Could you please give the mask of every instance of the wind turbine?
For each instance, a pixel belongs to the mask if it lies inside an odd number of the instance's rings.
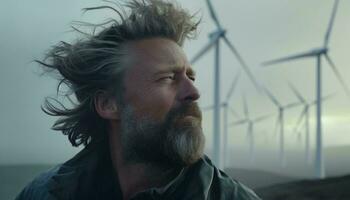
[[[254,127],[255,123],[258,123],[263,121],[269,118],[272,115],[265,115],[251,119],[250,116],[249,112],[245,95],[243,95],[244,116],[245,118],[234,122],[229,125],[236,125],[247,124],[247,136],[249,140],[249,147],[250,161],[253,162],[255,158],[255,146],[254,131]]]
[[[259,87],[255,78],[248,67],[243,59],[229,39],[226,36],[226,31],[221,25],[218,19],[210,0],[206,0],[207,5],[209,9],[210,15],[216,26],[216,30],[212,32],[209,36],[209,42],[195,55],[191,61],[192,65],[213,47],[215,46],[215,61],[214,84],[214,105],[213,128],[213,141],[214,145],[213,150],[213,160],[216,165],[220,168],[220,136],[221,133],[220,128],[220,81],[219,83],[220,77],[220,42],[221,38],[225,42],[240,64],[240,65],[258,90]]]
[[[310,132],[309,111],[310,107],[316,105],[317,101],[315,100],[309,103],[301,94],[294,85],[289,82],[289,86],[293,92],[296,97],[304,104],[304,107],[298,119],[294,129],[294,132],[297,132],[297,130],[301,122],[304,120],[305,140],[305,159],[308,164],[312,163],[311,162],[310,155]],[[333,96],[335,95],[333,94],[332,94],[322,97],[321,101],[323,101],[327,100]]]
[[[222,162],[222,166],[225,167],[226,163],[225,161],[227,149],[227,145],[228,139],[227,141],[228,135],[228,112],[231,112],[234,116],[238,118],[239,115],[233,110],[229,104],[231,98],[234,92],[238,82],[240,75],[240,71],[238,71],[238,72],[233,80],[226,97],[224,102],[220,104],[220,108],[221,106],[223,109],[224,122],[223,127],[224,125],[224,129],[223,134],[224,132],[223,139],[223,152],[222,157],[224,158]],[[205,111],[208,110],[211,110],[215,107],[213,106],[207,106],[209,107],[205,107],[201,110]]]
[[[315,105],[313,104],[309,104],[306,100],[306,99],[302,97],[301,93],[290,83],[289,82],[289,87],[290,87],[294,94],[300,101],[304,106],[303,110],[297,122],[295,130],[296,132],[297,128],[302,121],[303,118],[305,118],[305,158],[307,163],[310,163],[310,153],[309,155],[310,149],[310,132],[309,113],[309,109],[311,105]]]
[[[234,115],[238,116],[235,114],[234,113],[229,105],[230,100],[234,92],[238,82],[240,75],[240,70],[235,77],[228,92],[224,102],[223,103],[223,107],[224,125],[224,129],[223,134],[224,132],[223,143],[223,155],[222,153],[223,158],[224,158],[222,163],[224,168],[226,164],[226,159],[227,155],[226,154],[228,150],[227,146],[228,140],[228,111],[231,110],[231,111]]]
[[[282,168],[283,167],[284,167],[286,162],[285,157],[285,146],[284,127],[284,112],[286,109],[290,109],[300,105],[303,103],[301,102],[295,102],[284,105],[281,104],[277,99],[268,89],[264,87],[264,90],[269,99],[273,102],[278,109],[278,117],[276,123],[275,130],[277,130],[278,125],[280,129],[279,135],[280,133],[280,149],[279,156]]]
[[[277,59],[263,63],[263,65],[271,65],[275,64],[299,59],[312,57],[316,58],[316,97],[317,101],[316,118],[316,149],[315,164],[316,174],[318,178],[325,178],[325,171],[323,154],[322,133],[322,124],[321,120],[322,114],[322,104],[321,100],[322,92],[322,83],[321,79],[322,77],[321,72],[322,74],[321,67],[321,57],[324,56],[326,60],[329,64],[331,68],[347,94],[350,96],[350,92],[337,68],[332,60],[328,54],[329,50],[328,46],[329,44],[329,40],[338,6],[340,0],[335,0],[331,16],[326,34],[325,34],[323,46],[319,48],[313,49],[309,51]]]

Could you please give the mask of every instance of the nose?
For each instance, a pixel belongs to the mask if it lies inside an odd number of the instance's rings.
[[[198,100],[200,97],[199,91],[198,90],[194,85],[192,80],[187,77],[183,79],[183,82],[180,87],[179,93],[179,97],[180,101],[185,102],[192,102]]]

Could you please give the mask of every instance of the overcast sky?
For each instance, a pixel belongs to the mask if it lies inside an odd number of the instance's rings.
[[[62,40],[72,41],[77,35],[70,33],[70,22],[76,20],[100,22],[107,17],[111,17],[110,13],[93,12],[82,15],[81,8],[100,5],[98,0],[53,1],[43,0],[21,1],[3,0],[0,9],[0,89],[1,93],[0,108],[0,164],[9,163],[48,163],[63,162],[78,150],[70,146],[66,137],[50,129],[55,119],[47,116],[39,109],[45,97],[54,95],[56,82],[49,77],[39,77],[40,69],[32,60],[42,58],[46,50],[51,46]],[[213,4],[220,21],[227,32],[227,36],[239,51],[259,81],[268,87],[284,105],[297,100],[288,88],[287,81],[292,82],[310,102],[315,99],[315,59],[309,59],[263,68],[261,62],[290,54],[306,51],[322,45],[334,0],[254,0],[250,1],[238,0],[214,0]],[[350,105],[349,100],[327,64],[323,61],[323,94],[336,92],[336,96],[323,104],[323,116],[324,146],[350,145],[350,139]],[[245,74],[241,72],[241,77],[236,90],[230,103],[238,113],[243,116],[242,103],[242,92],[246,95],[251,116],[259,116],[271,113],[275,115],[265,122],[255,126],[257,148],[266,148],[267,141],[271,150],[278,147],[278,139],[273,132],[276,117],[276,107],[263,95],[257,92]],[[330,54],[348,85],[350,84],[349,52],[350,44],[350,1],[341,0],[330,40]],[[200,11],[202,22],[197,40],[186,42],[184,49],[190,59],[208,42],[208,34],[216,28],[211,20],[204,0],[189,1],[181,0],[180,4],[192,12]],[[197,85],[201,93],[200,106],[207,106],[213,104],[213,60],[214,52],[210,51],[192,67],[197,71]],[[221,91],[221,99],[225,97],[233,78],[240,67],[235,58],[222,42]],[[300,107],[286,112],[286,125],[287,149],[291,151],[300,147],[296,135],[291,131],[302,108]],[[247,148],[246,126],[230,127],[229,143],[242,149]],[[205,112],[203,125],[207,139],[207,147],[210,148],[212,139],[212,112]],[[314,140],[314,122],[315,110],[311,109],[312,140]],[[232,116],[231,121],[236,120]]]

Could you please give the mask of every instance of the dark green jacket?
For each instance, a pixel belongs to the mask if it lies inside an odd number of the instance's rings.
[[[93,199],[104,200],[113,199],[115,200],[122,199],[122,194],[116,181],[109,156],[108,148],[99,148],[89,145],[83,150],[70,160],[63,164],[55,167],[37,177],[27,186],[23,190],[16,199],[19,200],[65,200],[82,199],[86,200]],[[232,179],[214,166],[208,157],[205,156],[196,163],[189,167],[184,168],[176,178],[163,188],[154,188],[138,193],[131,200],[222,200],[226,199],[235,200],[259,200],[260,198],[256,196],[254,192],[240,183]]]

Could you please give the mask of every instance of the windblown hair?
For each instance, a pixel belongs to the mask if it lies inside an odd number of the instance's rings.
[[[59,83],[57,87],[57,94],[59,94],[61,85],[68,85],[68,91],[63,95],[69,98],[72,93],[75,96],[76,100],[69,109],[57,98],[46,98],[41,110],[50,115],[59,117],[52,127],[52,129],[62,131],[63,134],[68,136],[70,143],[74,146],[86,145],[92,142],[106,138],[108,125],[107,121],[99,116],[95,109],[94,102],[98,94],[102,92],[112,98],[118,99],[122,97],[123,87],[123,74],[127,66],[123,66],[122,61],[123,57],[127,54],[124,47],[128,42],[157,37],[166,38],[171,40],[182,46],[186,38],[194,38],[199,20],[194,20],[195,16],[190,14],[185,10],[174,4],[169,1],[155,0],[133,0],[126,2],[122,5],[113,1],[104,0],[108,5],[90,8],[86,8],[85,11],[107,9],[114,11],[118,15],[117,19],[110,19],[104,23],[100,24],[93,24],[83,23],[93,28],[93,33],[85,33],[73,25],[73,29],[81,33],[84,37],[70,44],[62,41],[51,49],[47,54],[43,61],[36,61],[43,66],[45,73],[50,72],[58,75]]]

